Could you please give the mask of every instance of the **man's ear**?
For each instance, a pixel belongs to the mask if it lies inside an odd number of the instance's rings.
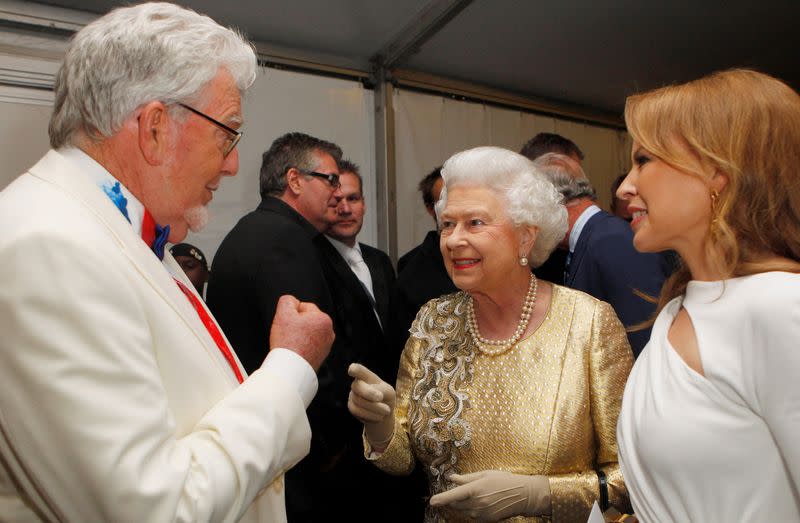
[[[293,167],[286,172],[287,187],[295,196],[299,196],[302,191],[302,186],[300,182],[300,178],[303,174],[297,169]]]
[[[141,108],[137,119],[138,123],[138,143],[143,156],[148,163],[154,166],[163,164],[170,148],[169,139],[169,132],[170,116],[164,103],[160,101],[151,101]]]

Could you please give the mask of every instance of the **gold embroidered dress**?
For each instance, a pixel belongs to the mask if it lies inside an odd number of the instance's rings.
[[[397,381],[396,423],[394,436],[384,452],[368,458],[387,473],[401,475],[411,473],[416,458],[424,466],[433,494],[455,487],[445,479],[452,473],[464,474],[490,469],[550,477],[553,522],[586,522],[592,503],[600,496],[596,468],[606,472],[610,504],[623,508],[629,507],[627,494],[617,462],[616,427],[624,386],[634,360],[624,330],[610,305],[574,290],[554,285],[551,304],[544,320],[535,332],[507,352],[492,357],[477,350],[466,327],[468,294],[460,292],[429,301],[418,313],[402,356]],[[426,521],[459,521],[456,513],[427,508]],[[547,519],[515,517],[507,521],[541,521]]]

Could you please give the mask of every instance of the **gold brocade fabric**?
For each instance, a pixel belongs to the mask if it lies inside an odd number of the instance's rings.
[[[445,479],[452,473],[464,474],[490,469],[503,470],[518,474],[549,476],[553,514],[548,518],[512,518],[508,521],[586,522],[593,501],[600,497],[596,469],[606,472],[610,503],[629,512],[628,497],[617,462],[616,427],[623,391],[633,360],[625,331],[610,305],[577,291],[554,285],[551,304],[545,319],[537,330],[505,354],[488,356],[475,349],[466,327],[466,293],[460,292],[433,300],[421,308],[411,329],[411,335],[402,355],[397,383],[396,433],[385,452],[371,459],[382,469],[392,474],[409,474],[416,459],[426,468],[432,494],[454,487]],[[429,509],[425,521],[465,521],[456,513]]]

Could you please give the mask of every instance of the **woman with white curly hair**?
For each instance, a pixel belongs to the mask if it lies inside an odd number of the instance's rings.
[[[447,270],[460,291],[431,301],[419,311],[402,355],[396,391],[363,366],[354,364],[349,371],[354,378],[348,405],[352,414],[364,423],[365,453],[374,464],[390,474],[409,474],[417,460],[424,464],[432,496],[425,521],[494,521],[517,516],[517,520],[585,521],[595,499],[627,509],[627,493],[618,467],[615,430],[623,388],[633,361],[625,331],[610,306],[583,293],[537,280],[530,270],[544,261],[568,229],[566,211],[556,190],[525,157],[498,147],[481,147],[457,153],[446,162],[441,172],[445,183],[437,209],[441,232],[441,248]]]

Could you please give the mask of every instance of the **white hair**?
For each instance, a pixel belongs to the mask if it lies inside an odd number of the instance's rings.
[[[56,78],[54,111],[49,124],[50,143],[53,148],[74,143],[77,133],[82,132],[92,138],[111,137],[138,106],[158,99],[168,105],[180,102],[189,104],[198,97],[206,85],[223,69],[230,73],[240,91],[247,89],[256,78],[257,62],[253,47],[238,32],[221,26],[208,17],[170,3],[144,3],[136,6],[116,9],[86,26],[74,36]]]
[[[581,198],[587,198],[597,202],[597,195],[596,191],[578,162],[568,156],[557,153],[547,153],[535,159],[534,164],[537,169],[552,182],[555,187],[562,195],[565,203]]]
[[[442,168],[444,184],[436,209],[438,217],[446,206],[448,190],[465,185],[484,187],[494,192],[505,205],[505,212],[515,226],[536,226],[539,230],[536,240],[528,257],[532,266],[537,267],[543,263],[565,235],[568,227],[566,209],[562,203],[562,198],[551,182],[538,172],[533,163],[522,155],[503,148],[486,146],[471,149],[457,153],[448,159]]]

